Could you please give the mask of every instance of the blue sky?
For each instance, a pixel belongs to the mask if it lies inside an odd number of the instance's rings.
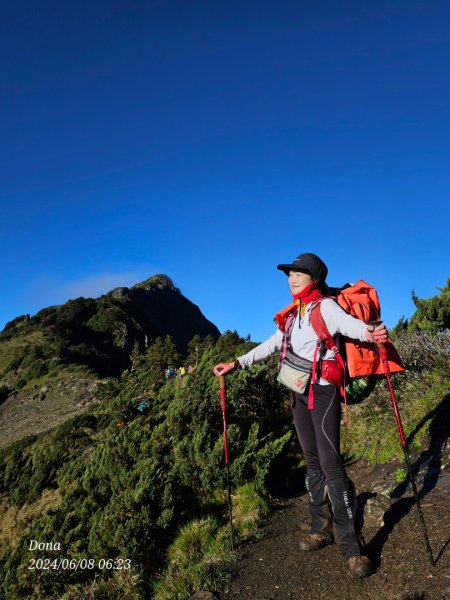
[[[157,273],[165,273],[223,331],[231,329],[260,341],[273,332],[273,314],[290,302],[286,278],[275,266],[305,252],[316,252],[327,262],[331,286],[363,278],[377,287],[388,327],[414,312],[410,290],[425,298],[436,294],[436,286],[444,286],[449,273],[450,121],[450,4],[446,1],[379,2],[202,0],[29,2],[2,4],[0,27],[1,97],[0,146],[0,242],[2,294],[0,329],[14,317],[79,296],[96,296],[122,284],[130,286]]]

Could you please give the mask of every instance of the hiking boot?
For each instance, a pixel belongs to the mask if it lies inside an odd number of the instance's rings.
[[[315,551],[319,550],[327,545],[331,544],[332,542],[331,538],[323,534],[319,533],[309,533],[300,542],[300,549],[304,551]]]
[[[374,565],[367,556],[362,555],[358,555],[352,557],[348,559],[347,564],[351,575],[358,578],[362,578],[366,577],[370,575],[374,572]]]

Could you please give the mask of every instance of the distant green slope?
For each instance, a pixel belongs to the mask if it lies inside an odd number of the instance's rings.
[[[85,370],[99,377],[116,377],[130,365],[130,357],[135,345],[142,351],[157,337],[172,336],[179,351],[185,352],[189,341],[196,335],[218,337],[219,333],[216,327],[203,316],[198,307],[184,297],[167,276],[157,275],[131,288],[118,288],[97,299],[77,298],[62,305],[45,308],[32,317],[21,316],[8,323],[0,334],[0,385],[8,386],[12,390],[19,390],[29,382],[40,378],[48,373],[55,375],[65,366],[81,365]]]
[[[84,411],[92,404],[99,401],[94,381],[112,377],[119,378],[124,371],[131,367],[133,352],[145,352],[155,339],[170,336],[178,353],[186,354],[190,340],[196,336],[218,338],[219,330],[201,314],[199,308],[182,295],[166,275],[157,275],[130,288],[118,288],[96,299],[78,298],[61,305],[44,308],[32,317],[24,315],[8,323],[0,334],[0,447],[27,435],[43,432]],[[161,369],[168,368],[166,363]]]

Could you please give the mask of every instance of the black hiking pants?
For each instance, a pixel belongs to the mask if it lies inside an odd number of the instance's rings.
[[[360,549],[355,527],[356,498],[353,484],[348,478],[340,453],[340,440],[341,398],[338,388],[332,385],[313,384],[314,394],[314,409],[308,409],[308,396],[294,393],[293,410],[294,422],[307,465],[306,484],[309,496],[309,506],[312,522],[312,532],[319,532],[331,536],[331,520],[330,503],[331,505],[334,536],[343,554],[348,557],[360,554]]]

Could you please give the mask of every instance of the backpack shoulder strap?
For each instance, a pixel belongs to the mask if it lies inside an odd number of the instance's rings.
[[[340,387],[340,391],[344,399],[344,422],[348,423],[347,399],[346,390],[346,374],[345,363],[333,338],[326,325],[321,312],[320,305],[323,300],[330,297],[326,296],[318,299],[311,309],[310,318],[310,323],[319,339],[324,343],[327,349],[332,351],[342,370],[343,376],[343,382]],[[314,354],[312,380],[311,383],[317,383],[317,363],[319,346],[317,346]],[[308,406],[311,410],[314,406],[314,396],[313,387],[311,384],[308,396]]]
[[[287,354],[290,344],[290,340],[293,326],[296,314],[297,313],[292,311],[287,315],[284,327],[282,344],[279,361],[280,366]]]
[[[310,315],[310,323],[319,339],[324,343],[327,349],[333,351],[336,355],[339,351],[336,345],[333,337],[329,331],[326,325],[321,312],[321,302],[325,299],[330,297],[325,296],[318,299],[316,303],[312,307]]]

